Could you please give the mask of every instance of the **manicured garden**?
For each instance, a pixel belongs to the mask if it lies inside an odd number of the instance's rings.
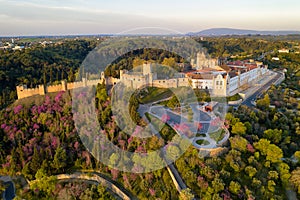
[[[225,130],[224,129],[220,129],[217,131],[209,133],[209,136],[214,140],[217,142],[221,141],[224,137],[225,135]]]
[[[210,144],[207,140],[201,139],[200,139],[195,142],[199,145],[209,145]]]
[[[167,98],[171,97],[173,95],[172,91],[168,89],[162,88],[149,87],[142,92],[144,93],[140,95],[139,102],[145,104],[161,100]]]

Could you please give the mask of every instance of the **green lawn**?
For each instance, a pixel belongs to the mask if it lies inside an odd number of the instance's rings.
[[[235,95],[228,97],[227,96],[227,101],[236,101],[241,99],[241,96],[239,94],[235,94]]]
[[[206,134],[202,134],[198,133],[197,132],[196,137],[206,137]]]
[[[211,144],[206,140],[204,140],[200,139],[195,142],[199,145],[206,145]]]
[[[215,132],[209,133],[210,137],[216,141],[217,142],[221,141],[224,137],[225,135],[225,130],[221,129],[219,129],[219,130]]]
[[[173,92],[171,90],[163,88],[148,88],[149,93],[145,96],[144,97],[139,99],[140,102],[144,104],[145,104],[161,100],[162,99],[168,98],[172,96],[173,94]]]
[[[149,113],[145,113],[146,116],[149,121],[157,131],[159,131],[160,134],[163,139],[164,139],[165,143],[172,140],[173,137],[177,135],[174,129],[167,124],[163,122],[159,119]]]

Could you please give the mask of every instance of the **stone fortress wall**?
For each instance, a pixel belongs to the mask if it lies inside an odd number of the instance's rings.
[[[91,80],[87,80],[86,78],[82,78],[82,80],[80,81],[68,83],[67,82],[63,80],[60,84],[54,85],[45,86],[43,85],[38,85],[38,87],[34,88],[27,88],[27,86],[25,85],[21,85],[16,87],[18,99],[20,99],[36,95],[45,95],[46,93],[50,93],[62,91],[65,91],[82,87],[84,87],[96,85],[99,83],[101,83],[101,79]]]
[[[82,78],[82,80],[77,82],[68,83],[64,81],[57,85],[52,85],[48,86],[40,85],[36,88],[28,88],[26,85],[16,86],[18,98],[19,99],[36,95],[44,95],[48,93],[70,90],[72,89],[96,85],[103,82],[108,86],[113,86],[120,82],[121,82],[128,87],[136,89],[146,86],[154,87],[167,88],[189,87],[209,90],[213,96],[230,96],[238,93],[238,89],[246,85],[255,83],[258,79],[263,78],[268,71],[267,67],[261,63],[252,61],[242,62],[241,61],[228,63],[227,69],[218,66],[220,63],[215,59],[207,58],[204,53],[198,53],[196,63],[194,59],[191,62],[194,72],[187,72],[183,73],[179,72],[172,78],[163,79],[158,78],[158,74],[154,71],[154,64],[150,63],[144,63],[141,72],[131,72],[127,70],[120,70],[120,78],[109,77],[105,77],[104,71],[100,73],[100,79],[93,80],[89,80],[86,78]]]
[[[29,88],[25,85],[21,85],[16,87],[18,99],[20,99],[36,95],[45,95],[46,93],[50,93],[70,90],[78,88],[96,85],[104,81],[107,86],[112,86],[120,82],[124,83],[128,87],[134,88],[135,89],[140,88],[146,85],[148,86],[164,88],[175,88],[185,86],[189,86],[189,82],[188,78],[183,75],[179,76],[179,78],[165,79],[157,79],[157,74],[152,71],[152,63],[143,63],[143,72],[139,73],[130,73],[126,70],[120,70],[120,78],[106,77],[102,71],[100,79],[92,80],[88,80],[84,78],[80,81],[68,83],[64,80],[59,84],[46,86],[42,85],[38,85],[38,87],[34,88]]]

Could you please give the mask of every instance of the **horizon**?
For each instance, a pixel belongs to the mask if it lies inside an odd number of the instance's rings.
[[[187,2],[176,0],[175,1],[167,0],[163,2],[156,0],[149,2],[142,2],[134,0],[129,3],[120,0],[112,2],[107,2],[92,0],[87,1],[79,0],[66,0],[62,1],[54,0],[46,0],[42,2],[35,0],[0,0],[0,25],[2,28],[0,32],[0,36],[20,36],[51,35],[55,36],[66,35],[84,35],[117,34],[127,32],[131,32],[135,34],[143,34],[142,30],[143,26],[147,29],[152,28],[160,29],[164,34],[169,33],[180,33],[184,34],[214,28],[225,27],[237,29],[264,31],[276,31],[280,30],[296,31],[300,30],[300,25],[297,20],[300,16],[298,9],[300,6],[300,2],[295,0],[290,0],[283,2],[279,0],[272,1],[268,0],[262,2],[258,0],[250,1],[243,1],[233,0],[226,4],[220,0],[215,0],[208,2],[191,0]]]
[[[299,32],[299,33],[296,33],[296,35],[300,34],[299,30],[293,29],[295,30],[287,29],[276,29],[272,30],[268,29],[268,30],[264,29],[260,30],[252,29],[246,29],[227,27],[217,27],[215,28],[211,28],[203,29],[198,31],[181,33],[153,33],[133,32],[129,32],[125,31],[120,33],[90,33],[82,34],[78,33],[62,34],[43,34],[21,35],[0,35],[0,38],[29,38],[42,37],[40,38],[46,37],[44,38],[51,37],[94,37],[98,36],[102,37],[109,36],[177,36],[175,35],[184,36],[189,36],[189,34],[196,34],[200,32],[205,31],[216,29],[222,29],[226,30],[226,29],[234,31],[247,31],[268,32]],[[235,36],[245,35],[243,34],[220,34],[220,36],[224,35],[224,36],[228,35]],[[273,35],[275,34],[263,34],[257,33],[259,34],[249,34],[252,35],[259,35],[264,36]],[[294,35],[292,34],[278,34],[278,36],[287,35]],[[154,30],[155,29],[160,29],[157,27],[153,27]],[[147,29],[151,29],[152,27],[146,27]],[[142,27],[137,27],[137,29],[144,28]],[[214,36],[212,33],[210,36]],[[201,36],[205,36],[203,35],[198,35]],[[164,30],[166,29],[162,29],[160,30]]]

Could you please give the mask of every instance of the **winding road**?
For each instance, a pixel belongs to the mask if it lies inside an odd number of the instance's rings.
[[[265,84],[252,94],[244,100],[241,104],[241,105],[245,105],[249,107],[254,107],[254,104],[253,106],[252,101],[254,101],[259,97],[266,91],[271,87],[271,85],[275,83],[282,75],[282,74],[275,72],[278,74],[269,81]]]
[[[15,194],[15,187],[14,183],[11,178],[12,177],[6,176],[0,176],[0,180],[3,181],[4,185],[6,186],[6,190],[3,192],[2,197],[3,200],[11,200],[15,198],[13,197],[17,196]],[[1,196],[1,192],[0,194]]]
[[[74,180],[83,180],[92,183],[100,184],[106,187],[121,199],[128,200],[133,200],[138,199],[135,197],[127,190],[120,184],[110,179],[110,178],[103,174],[96,171],[90,170],[82,170],[84,171],[79,171],[72,174],[62,174],[56,175],[57,180],[63,181]],[[34,181],[38,180],[33,180],[33,181],[29,181],[29,185],[31,185]]]

